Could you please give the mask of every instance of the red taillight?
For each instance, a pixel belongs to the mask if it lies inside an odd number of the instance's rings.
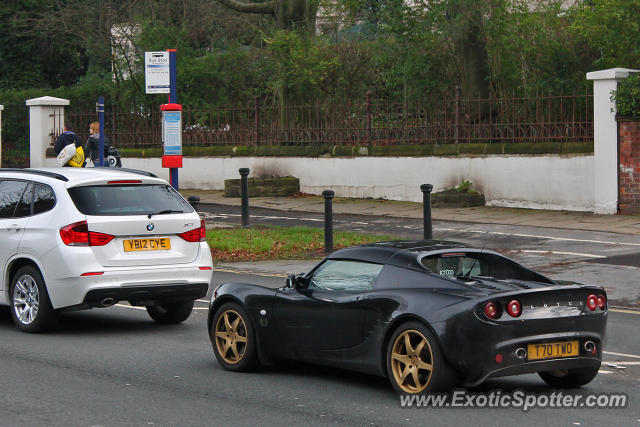
[[[114,237],[114,236],[107,234],[96,232],[89,232],[89,245],[92,246],[103,246],[110,242]]]
[[[113,181],[108,181],[107,184],[139,184],[143,182],[140,180],[111,180]]]
[[[590,311],[594,311],[596,308],[598,303],[597,298],[595,295],[592,294],[588,296],[587,301],[587,306]]]
[[[514,300],[509,301],[508,305],[507,306],[507,311],[510,316],[514,317],[518,317],[521,313],[521,305],[519,301],[514,299]]]
[[[199,267],[200,270],[212,270],[212,267]]]
[[[65,245],[72,246],[103,246],[110,242],[115,237],[111,235],[97,232],[89,232],[87,222],[85,221],[81,221],[66,226],[60,229],[60,235]]]
[[[189,242],[195,242],[206,241],[206,234],[205,221],[201,218],[201,226],[186,232],[177,235]]]
[[[95,276],[102,275],[105,273],[103,272],[87,272],[80,275],[83,276]]]
[[[492,302],[489,302],[485,304],[484,308],[484,312],[487,318],[492,319],[493,319],[497,318],[499,313],[498,308],[496,304]]]
[[[606,306],[606,298],[603,296],[605,295],[600,294],[597,298],[597,306],[600,310],[604,310]]]

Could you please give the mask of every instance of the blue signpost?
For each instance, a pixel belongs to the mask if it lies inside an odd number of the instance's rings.
[[[98,101],[97,108],[99,116],[99,148],[98,146],[99,154],[99,166],[104,166],[104,97],[100,96]]]

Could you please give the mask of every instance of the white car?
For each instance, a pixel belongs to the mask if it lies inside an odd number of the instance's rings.
[[[145,306],[151,318],[160,323],[178,323],[187,319],[192,311],[195,300],[206,295],[212,278],[213,268],[210,250],[206,240],[204,222],[190,204],[165,181],[148,172],[111,168],[65,168],[46,169],[0,169],[0,283],[0,304],[9,305],[12,317],[18,328],[26,332],[37,332],[53,327],[60,311],[109,306],[125,300],[132,305]]]

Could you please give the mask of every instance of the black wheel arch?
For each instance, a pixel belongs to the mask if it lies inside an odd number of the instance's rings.
[[[251,324],[255,334],[257,352],[260,363],[265,365],[269,365],[273,363],[271,358],[266,353],[262,344],[262,338],[257,325],[246,306],[240,299],[230,294],[224,294],[217,297],[210,306],[208,316],[207,325],[209,337],[211,336],[211,332],[214,314],[221,306],[229,302],[238,304],[247,314],[248,320]]]

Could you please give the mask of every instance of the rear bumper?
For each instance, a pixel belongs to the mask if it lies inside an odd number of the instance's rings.
[[[55,310],[77,307],[98,306],[94,305],[101,296],[105,298],[112,297],[122,301],[153,301],[173,297],[185,299],[189,298],[196,299],[205,295],[213,275],[213,266],[210,251],[206,243],[202,242],[197,258],[190,263],[121,267],[104,267],[97,262],[90,248],[81,247],[63,248],[73,256],[66,257],[58,249],[47,256],[42,269],[50,299]],[[97,274],[83,275],[88,272],[97,272]]]
[[[122,301],[127,301],[133,305],[147,305],[169,301],[194,300],[205,296],[209,287],[209,283],[196,283],[192,284],[183,284],[152,286],[141,286],[97,289],[93,289],[88,292],[85,297],[82,305],[93,307],[102,307]]]

